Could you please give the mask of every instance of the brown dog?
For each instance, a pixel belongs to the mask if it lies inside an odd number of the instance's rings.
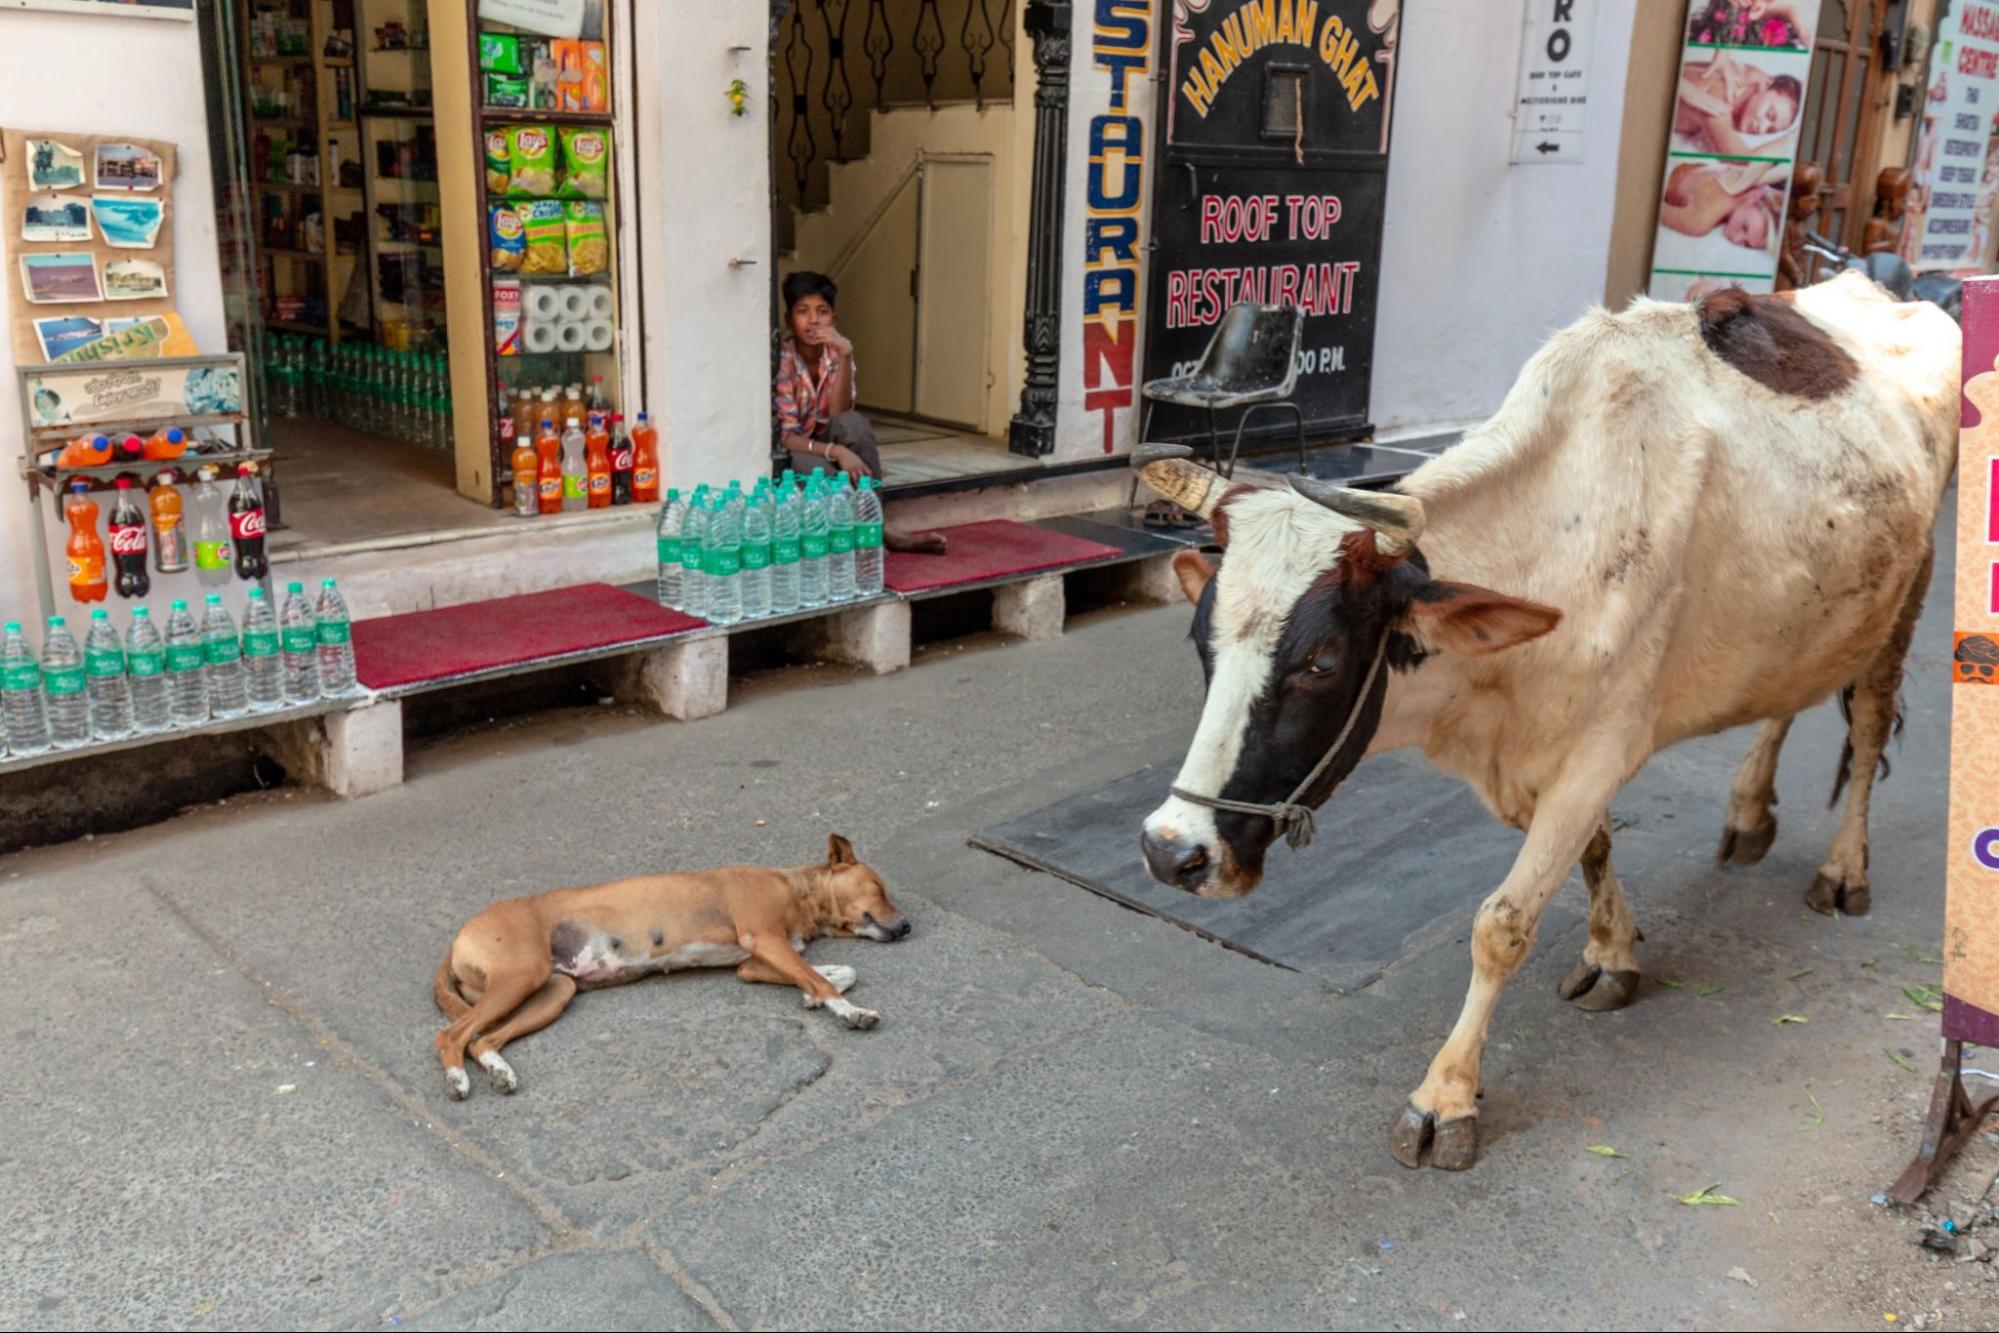
[[[578,990],[622,984],[653,973],[734,964],[742,981],[797,986],[808,1008],[827,1008],[853,1028],[873,1028],[880,1016],[842,998],[857,976],[843,964],[813,968],[799,953],[804,943],[823,934],[891,941],[906,937],[911,926],[890,902],[879,874],[859,862],[847,838],[830,836],[826,863],[785,870],[740,866],[693,873],[644,876],[498,902],[464,924],[434,978],[435,1003],[450,1021],[435,1038],[451,1094],[462,1100],[471,1087],[463,1066],[468,1045],[498,1091],[511,1093],[519,1081],[499,1051],[510,1041],[544,1028],[559,1016]]]

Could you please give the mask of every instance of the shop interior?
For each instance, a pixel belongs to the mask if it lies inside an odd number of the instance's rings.
[[[474,0],[464,0],[467,27],[433,40],[426,0],[259,0],[238,10],[240,228],[248,233],[240,270],[224,275],[238,308],[257,311],[264,376],[267,442],[278,451],[285,486],[273,547],[332,548],[415,534],[510,524],[512,425],[532,437],[540,421],[620,412],[620,341],[614,265],[612,92],[604,5],[589,5],[580,38],[553,38],[479,18]],[[489,413],[466,413],[453,362],[466,357],[483,367]],[[467,468],[462,434],[470,427],[490,436],[491,466]],[[477,247],[482,259],[447,278],[446,244]],[[472,155],[469,190],[449,190],[451,154]],[[439,127],[468,125],[467,144]]]

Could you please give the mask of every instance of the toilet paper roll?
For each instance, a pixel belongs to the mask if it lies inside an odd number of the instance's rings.
[[[578,286],[566,286],[555,289],[560,292],[560,316],[565,320],[581,320],[588,317],[590,308],[590,299],[588,289]]]
[[[528,288],[524,297],[524,307],[530,323],[550,322],[559,317],[561,306],[560,288],[547,285],[535,285]]]
[[[599,286],[587,288],[589,295],[589,318],[609,320],[614,316],[614,301],[611,289]]]
[[[614,324],[607,318],[587,320],[582,326],[585,334],[584,349],[595,353],[611,349],[614,339]]]
[[[522,338],[522,345],[525,351],[532,354],[541,354],[556,351],[558,347],[560,325],[541,321],[529,322]]]
[[[557,349],[564,352],[574,352],[583,350],[586,343],[586,326],[579,322],[565,322],[556,326],[557,334]]]

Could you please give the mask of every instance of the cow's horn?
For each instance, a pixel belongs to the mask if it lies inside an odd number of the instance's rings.
[[[1383,554],[1400,556],[1413,548],[1424,527],[1423,503],[1417,498],[1393,492],[1371,492],[1346,487],[1316,478],[1293,476],[1287,479],[1294,490],[1319,504],[1376,532],[1378,548]]]
[[[1144,444],[1135,449],[1131,456],[1131,464],[1148,486],[1167,499],[1207,519],[1211,518],[1225,488],[1224,480],[1215,472],[1192,461],[1193,450],[1185,446],[1173,444]]]

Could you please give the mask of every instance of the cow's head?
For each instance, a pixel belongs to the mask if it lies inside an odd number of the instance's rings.
[[[1261,806],[1286,801],[1338,741],[1338,750],[1300,800],[1317,807],[1359,762],[1378,728],[1390,673],[1411,671],[1430,654],[1491,654],[1545,634],[1559,622],[1560,612],[1490,590],[1432,579],[1415,544],[1424,524],[1421,501],[1401,494],[1356,491],[1311,479],[1245,473],[1232,482],[1187,460],[1184,448],[1147,445],[1133,460],[1149,486],[1209,520],[1225,555],[1218,567],[1193,550],[1173,558],[1182,588],[1196,608],[1192,636],[1207,680],[1204,712],[1174,787],[1192,795]],[[1149,869],[1158,881],[1212,898],[1238,897],[1255,889],[1278,824],[1270,815],[1218,809],[1175,795],[1147,818],[1141,843]]]

